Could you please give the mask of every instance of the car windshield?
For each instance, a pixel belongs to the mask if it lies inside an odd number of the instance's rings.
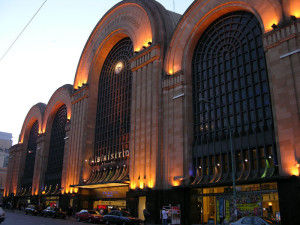
[[[98,214],[99,216],[99,212],[98,211],[90,210],[89,213],[92,214]]]
[[[271,224],[278,224],[280,223],[276,221],[265,217],[261,218],[268,223]]]

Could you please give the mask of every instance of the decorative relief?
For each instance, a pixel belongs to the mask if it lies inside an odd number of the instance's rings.
[[[86,83],[85,85],[83,85],[80,89],[76,90],[77,91],[73,93],[72,98],[72,104],[75,104],[83,99],[88,97],[89,93],[88,87]]]
[[[141,52],[131,60],[131,70],[133,71],[137,70],[142,67],[143,67],[148,64],[158,59],[159,59],[160,55],[160,50],[158,46],[155,46],[146,48],[145,49],[143,52]]]
[[[300,22],[295,22],[291,24],[278,30],[275,30],[268,33],[264,35],[264,45],[265,45],[267,49],[269,49],[277,45],[278,45],[287,40],[298,36],[299,38],[300,34],[299,35],[300,27]]]
[[[185,78],[183,74],[181,73],[177,73],[176,75],[168,76],[163,82],[163,90],[168,90],[174,88],[178,86],[186,84],[185,83]]]

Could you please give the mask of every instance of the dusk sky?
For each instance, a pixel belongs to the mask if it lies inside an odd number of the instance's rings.
[[[13,144],[17,144],[20,132],[25,118],[31,107],[40,102],[47,104],[53,93],[59,88],[65,84],[73,84],[78,63],[85,44],[89,36],[98,22],[108,10],[120,1],[116,0],[25,0],[0,0],[0,59],[0,79],[1,77],[0,100],[1,107],[0,116],[0,131],[13,134]],[[175,4],[175,12],[182,14],[191,4],[193,0],[174,0]],[[173,11],[173,0],[158,0],[167,9]],[[42,5],[43,6],[17,40],[16,39],[21,32]],[[12,46],[8,52],[7,51],[11,45]]]

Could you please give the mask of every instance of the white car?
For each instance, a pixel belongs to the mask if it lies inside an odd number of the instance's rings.
[[[252,216],[246,216],[248,217],[244,217],[234,222],[231,222],[230,225],[266,225],[281,224],[278,222],[264,217]]]
[[[0,208],[0,223],[2,223],[5,219],[5,213],[3,209],[2,208],[1,206]]]

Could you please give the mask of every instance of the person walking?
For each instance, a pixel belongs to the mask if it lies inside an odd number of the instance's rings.
[[[168,225],[168,210],[165,210],[167,209],[163,207],[162,212],[161,210],[162,216],[162,221],[163,221],[162,225]]]

